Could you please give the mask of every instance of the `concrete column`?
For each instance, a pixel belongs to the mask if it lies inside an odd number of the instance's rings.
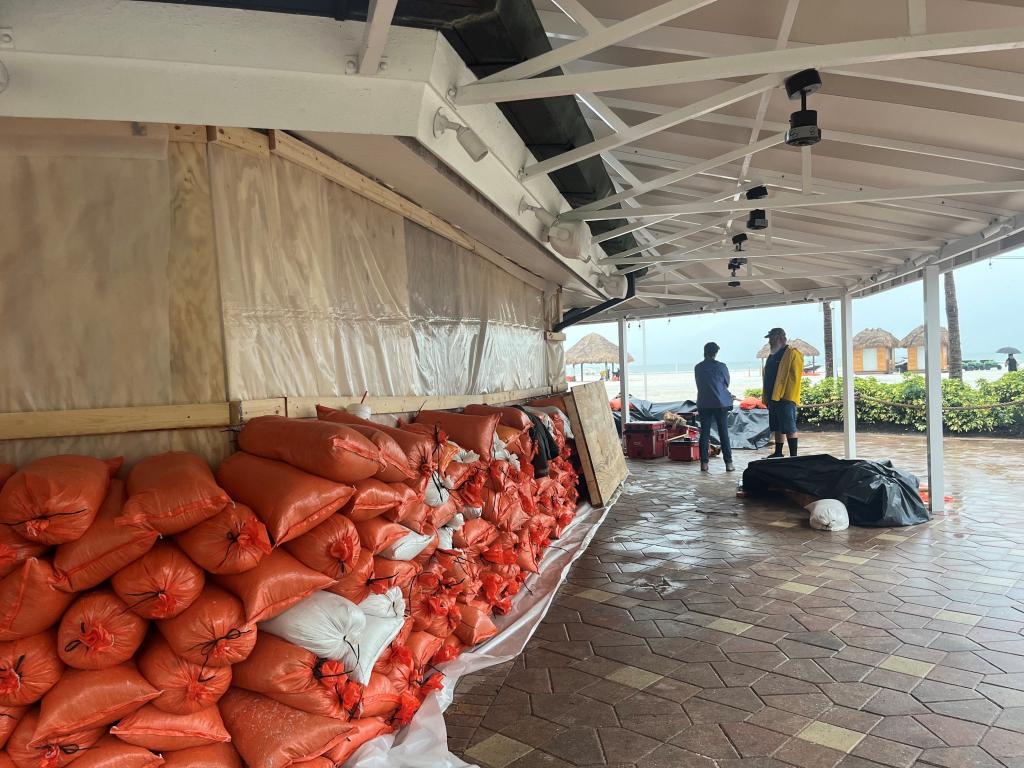
[[[618,319],[618,325],[619,347],[619,371],[620,381],[621,423],[624,425],[630,421],[629,405],[628,366],[628,359],[629,355],[627,347],[627,324],[625,319]]]
[[[841,350],[843,388],[842,389],[845,458],[851,459],[856,457],[856,423],[854,379],[852,297],[848,294],[843,294],[840,300]]]
[[[944,510],[943,439],[941,341],[940,313],[944,298],[941,286],[938,265],[925,267],[924,274],[925,356],[928,488],[930,499],[930,507],[933,512],[940,512]]]

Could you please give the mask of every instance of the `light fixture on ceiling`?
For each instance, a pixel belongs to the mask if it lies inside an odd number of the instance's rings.
[[[483,141],[475,131],[467,126],[453,121],[444,114],[443,108],[439,108],[435,114],[433,122],[433,133],[435,138],[439,138],[448,130],[454,131],[460,144],[474,162],[478,162],[489,154],[489,150]]]
[[[742,252],[743,248],[742,249],[743,244],[748,240],[748,236],[744,233],[740,233],[732,236],[731,240],[734,246],[734,250],[737,252]]]
[[[980,231],[980,234],[986,239],[992,238],[1002,234],[1008,230],[1008,225],[1006,221],[994,220],[991,224]]]
[[[746,264],[748,260],[743,257],[733,257],[728,264],[728,269],[730,270],[732,279],[728,284],[731,287],[738,287],[741,285],[740,281],[736,278],[736,274],[739,269]],[[740,250],[739,245],[736,250]]]
[[[765,209],[754,209],[750,211],[747,222],[747,228],[751,230],[765,230],[768,226],[767,215]],[[766,198],[768,194],[767,186],[759,185],[748,190],[745,195],[747,200],[757,200]]]
[[[814,69],[806,69],[792,75],[785,80],[785,87],[790,100],[800,100],[801,108],[790,115],[790,127],[785,136],[785,142],[791,146],[810,146],[820,142],[822,135],[817,123],[817,111],[807,109],[807,96],[818,91],[821,87],[822,83],[819,73]]]

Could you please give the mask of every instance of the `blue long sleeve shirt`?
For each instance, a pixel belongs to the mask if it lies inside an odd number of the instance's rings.
[[[730,382],[730,376],[728,368],[724,363],[711,359],[706,359],[696,365],[694,373],[698,392],[697,401],[697,408],[732,408],[732,396],[728,389]]]

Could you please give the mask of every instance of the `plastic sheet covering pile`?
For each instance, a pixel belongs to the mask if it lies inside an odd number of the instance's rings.
[[[771,434],[768,423],[767,409],[744,409],[735,404],[727,417],[727,422],[732,449],[755,449],[763,447],[769,443]],[[696,402],[690,400],[660,403],[630,398],[630,413],[634,420],[661,420],[668,411],[679,415],[697,413]],[[717,426],[713,423],[711,429],[712,443],[719,444]],[[621,419],[620,414],[616,411],[613,415],[617,425]]]
[[[836,499],[846,506],[850,525],[870,527],[912,526],[928,521],[931,517],[919,494],[919,481],[914,475],[894,467],[891,461],[845,460],[825,454],[774,459],[766,459],[749,463],[743,474],[743,489],[750,496],[762,496],[794,491],[815,497]]]

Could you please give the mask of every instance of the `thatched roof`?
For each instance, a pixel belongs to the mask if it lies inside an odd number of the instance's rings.
[[[888,331],[880,328],[868,328],[857,333],[853,338],[853,345],[854,349],[864,349],[879,348],[894,349],[900,347],[900,341],[895,335]]]
[[[616,363],[619,359],[619,350],[618,346],[599,334],[591,333],[581,339],[566,352],[566,363],[570,365],[585,364]],[[633,356],[629,354],[629,362],[634,362]]]
[[[805,356],[814,357],[820,356],[821,352],[814,346],[800,339],[793,339],[788,341],[788,345],[794,347]],[[767,343],[757,352],[756,359],[766,359],[771,351]]]
[[[903,348],[907,348],[923,346],[925,341],[924,325],[923,324],[916,327],[901,340],[899,346]],[[944,345],[948,344],[949,338],[947,329],[944,327],[940,327],[941,332],[942,342]]]

